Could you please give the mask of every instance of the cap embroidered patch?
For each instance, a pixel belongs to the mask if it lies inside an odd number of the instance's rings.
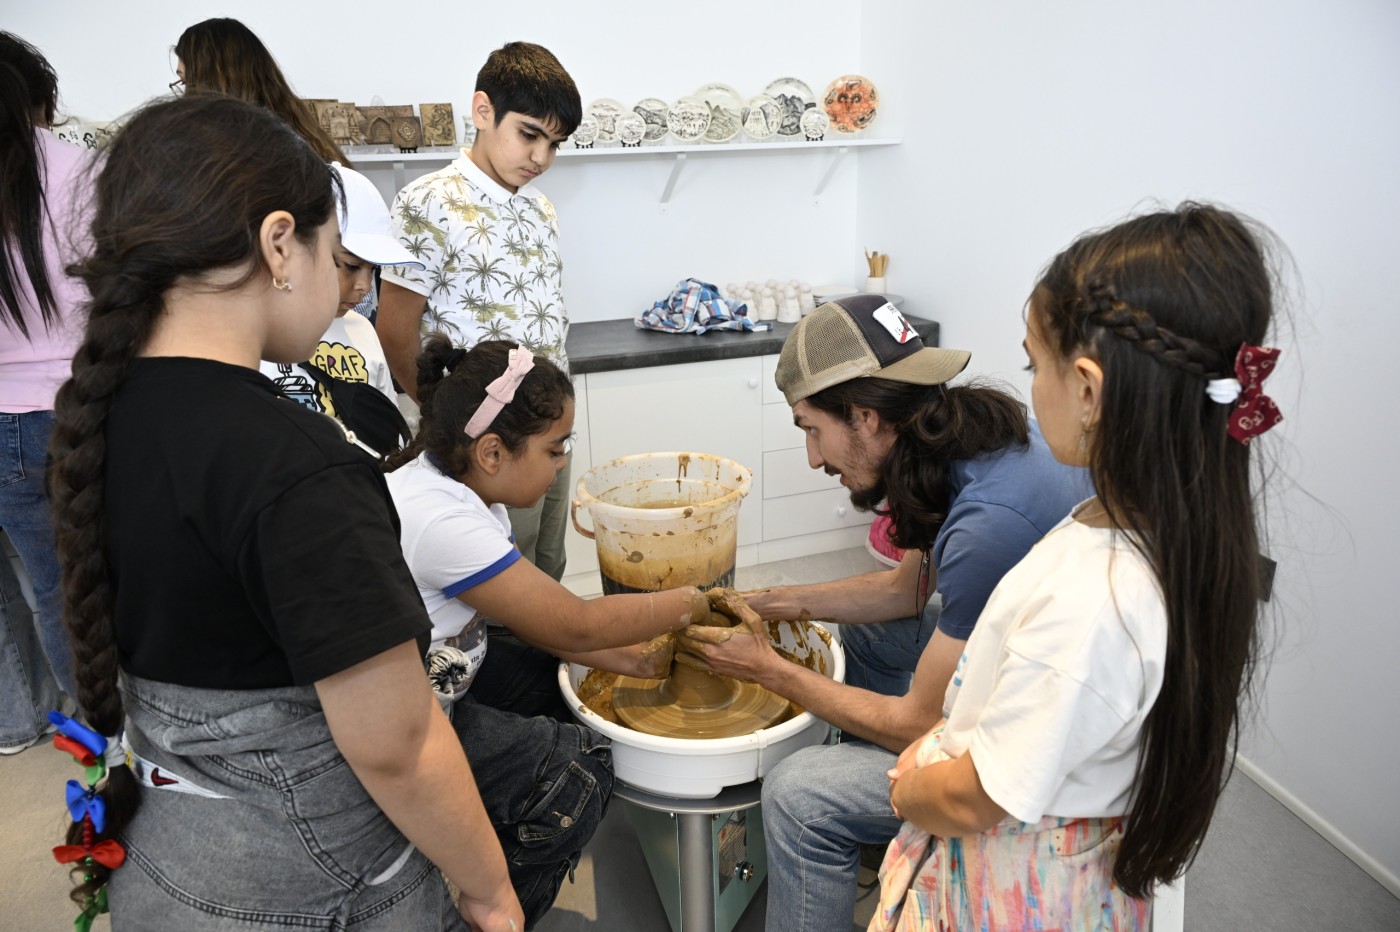
[[[917,339],[918,335],[898,310],[891,304],[887,302],[875,310],[872,315],[874,320],[881,324],[899,344],[903,344],[913,339]]]

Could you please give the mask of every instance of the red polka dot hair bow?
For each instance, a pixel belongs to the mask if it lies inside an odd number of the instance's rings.
[[[1207,384],[1207,394],[1218,403],[1226,404],[1236,402],[1228,420],[1228,434],[1245,445],[1253,438],[1267,431],[1283,419],[1276,403],[1262,391],[1262,383],[1272,372],[1281,353],[1279,349],[1241,344],[1234,363],[1235,378],[1210,380]]]

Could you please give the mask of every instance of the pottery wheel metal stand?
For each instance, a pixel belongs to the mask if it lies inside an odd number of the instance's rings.
[[[715,797],[708,799],[679,799],[656,795],[620,782],[615,784],[613,795],[644,809],[671,814],[677,821],[678,836],[681,932],[716,932],[715,850],[711,826],[712,817],[752,808],[761,802],[761,782],[756,780],[749,783],[725,788]]]

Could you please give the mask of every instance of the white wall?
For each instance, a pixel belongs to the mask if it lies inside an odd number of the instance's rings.
[[[24,4],[6,13],[4,26],[39,46],[56,68],[66,109],[87,119],[112,119],[159,92],[172,80],[169,49],[185,27],[213,15],[238,17],[263,39],[300,95],[369,103],[376,94],[388,103],[452,102],[460,124],[478,71],[488,52],[515,38],[538,42],[551,49],[576,79],[585,105],[600,97],[614,97],[628,106],[647,95],[673,100],[711,81],[730,83],[745,95],[757,94],[773,78],[795,74],[820,91],[830,79],[855,68],[859,39],[858,19],[838,0],[811,0],[796,17],[777,5],[723,0],[678,9],[634,0],[592,5],[546,0],[529,5],[419,1],[395,23],[392,3],[300,3],[266,0],[182,3],[134,0],[119,4],[82,3],[82,16],[73,17],[70,3]],[[848,281],[852,255],[858,255],[853,228],[856,158],[842,167],[817,205],[812,195],[829,153],[801,151],[785,155],[690,158],[666,212],[658,204],[670,167],[661,160],[594,161],[560,159],[539,184],[556,202],[561,220],[566,302],[574,322],[632,316],[688,275],[716,282],[766,280]],[[388,171],[370,171],[383,191],[393,188]]]
[[[1293,488],[1274,511],[1281,615],[1260,718],[1243,750],[1273,789],[1322,822],[1338,841],[1400,894],[1400,806],[1397,801],[1400,630],[1392,588],[1400,507],[1393,486],[1398,434],[1393,354],[1400,343],[1400,120],[1400,6],[1388,0],[1259,0],[1127,3],[1116,0],[916,4],[865,0],[861,64],[884,92],[888,134],[903,136],[904,145],[865,155],[859,168],[858,241],[891,252],[890,284],[941,322],[944,344],[973,350],[972,370],[1006,376],[1024,392],[1021,310],[1038,270],[1079,232],[1121,218],[1148,198],[1172,204],[1189,197],[1225,202],[1269,224],[1292,250],[1302,280],[1297,334],[1284,336],[1283,370],[1270,388],[1288,418],[1276,433]]]

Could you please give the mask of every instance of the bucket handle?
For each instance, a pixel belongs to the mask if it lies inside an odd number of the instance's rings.
[[[591,540],[595,539],[594,531],[586,529],[579,523],[578,516],[578,510],[582,503],[576,499],[571,501],[570,508],[570,518],[575,529],[583,536]]]

